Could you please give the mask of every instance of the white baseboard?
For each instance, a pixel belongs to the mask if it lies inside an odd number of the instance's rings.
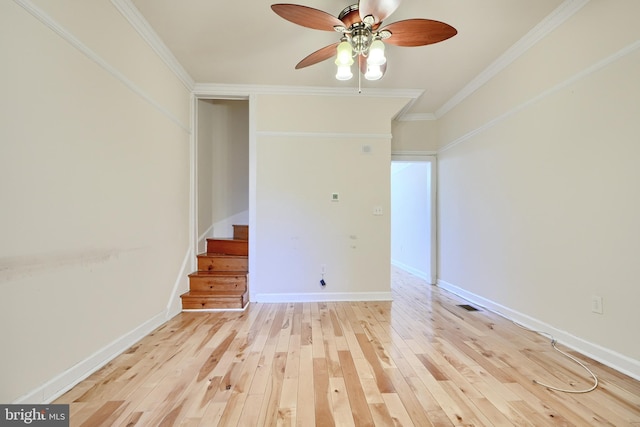
[[[391,263],[392,265],[409,273],[424,280],[429,284],[432,284],[430,275],[423,271],[415,268],[396,260],[391,259]]]
[[[214,226],[213,223],[207,230],[198,237],[198,246],[200,246],[200,243],[204,241],[207,238],[213,236],[213,232]]]
[[[169,320],[168,313],[164,310],[139,326],[101,349],[69,369],[65,371],[33,390],[15,400],[13,404],[46,404],[51,402],[66,392],[132,346],[168,320]]]
[[[182,305],[180,295],[188,290],[180,287],[182,282],[188,280],[188,274],[191,272],[186,270],[189,268],[189,262],[193,257],[191,249],[187,249],[187,250],[173,286],[166,309],[167,317],[171,318],[178,314],[182,309]]]
[[[508,319],[515,321],[532,330],[545,332],[551,334],[558,342],[579,352],[584,355],[635,379],[640,381],[640,361],[636,360],[573,335],[565,331],[556,328],[546,323],[465,290],[448,282],[439,279],[437,283],[440,287],[468,301],[483,307]]]
[[[256,295],[256,302],[263,303],[278,303],[301,302],[329,302],[352,301],[392,301],[392,292],[379,292],[327,293],[319,293],[277,293],[271,294],[261,293]]]
[[[242,308],[221,308],[199,309],[182,309],[181,312],[203,312],[207,313],[226,312],[242,312],[246,310],[250,303],[248,303]]]

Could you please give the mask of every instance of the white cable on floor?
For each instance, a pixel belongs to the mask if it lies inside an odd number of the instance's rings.
[[[552,348],[578,364],[590,374],[594,381],[593,386],[587,389],[581,390],[562,389],[541,382],[534,379],[534,383],[555,391],[567,393],[573,393],[575,394],[591,392],[597,388],[599,382],[597,376],[584,364],[579,360],[571,355],[557,348],[556,344],[557,342],[551,334],[540,331],[536,331],[522,325],[498,312],[502,316],[509,320],[517,326],[528,331],[534,332],[548,337],[551,341]]]
[[[590,374],[594,381],[593,386],[587,389],[581,390],[562,389],[538,381],[533,379],[534,383],[555,391],[574,394],[587,393],[593,391],[598,387],[599,381],[596,375],[584,364],[581,361],[567,353],[557,348],[556,344],[557,342],[553,336],[549,333],[531,329],[519,323],[500,312],[489,308],[480,304],[473,303],[482,307],[488,311],[495,313],[504,318],[510,321],[517,326],[525,330],[539,334],[547,337],[551,340],[551,344],[554,349],[566,357],[578,364]]]

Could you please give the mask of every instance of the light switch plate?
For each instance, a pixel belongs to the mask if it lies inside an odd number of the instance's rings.
[[[603,314],[603,301],[602,297],[597,295],[593,295],[592,298],[592,312],[595,313],[599,314]]]

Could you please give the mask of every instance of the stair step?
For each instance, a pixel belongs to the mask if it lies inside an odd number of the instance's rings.
[[[248,240],[221,238],[207,238],[207,253],[216,253],[232,255],[248,255]]]
[[[208,292],[199,292],[189,291],[181,296],[183,309],[219,309],[240,308],[244,308],[248,301],[248,291],[229,291],[212,293]]]
[[[234,239],[244,240],[248,240],[249,239],[248,232],[248,225],[233,225],[233,235]]]
[[[233,238],[207,238],[207,252],[197,255],[197,261],[198,271],[189,275],[189,291],[181,295],[182,305],[183,310],[206,309],[243,309],[248,303],[248,225],[234,225]]]
[[[198,270],[206,272],[215,271],[248,271],[248,257],[240,255],[231,255],[215,253],[205,253],[197,255]]]
[[[245,291],[247,288],[247,272],[245,271],[236,272],[226,271],[199,271],[189,275],[190,286],[190,290],[198,292],[211,291],[221,291],[240,290]]]

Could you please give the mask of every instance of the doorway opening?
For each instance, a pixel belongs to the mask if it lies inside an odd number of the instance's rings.
[[[391,172],[391,263],[395,266],[425,280],[430,284],[435,284],[437,278],[436,265],[435,188],[435,157],[392,157]]]
[[[194,165],[195,195],[194,211],[196,253],[204,252],[207,237],[226,238],[233,236],[233,225],[248,225],[249,211],[249,101],[245,99],[200,99],[196,100],[196,136]]]

